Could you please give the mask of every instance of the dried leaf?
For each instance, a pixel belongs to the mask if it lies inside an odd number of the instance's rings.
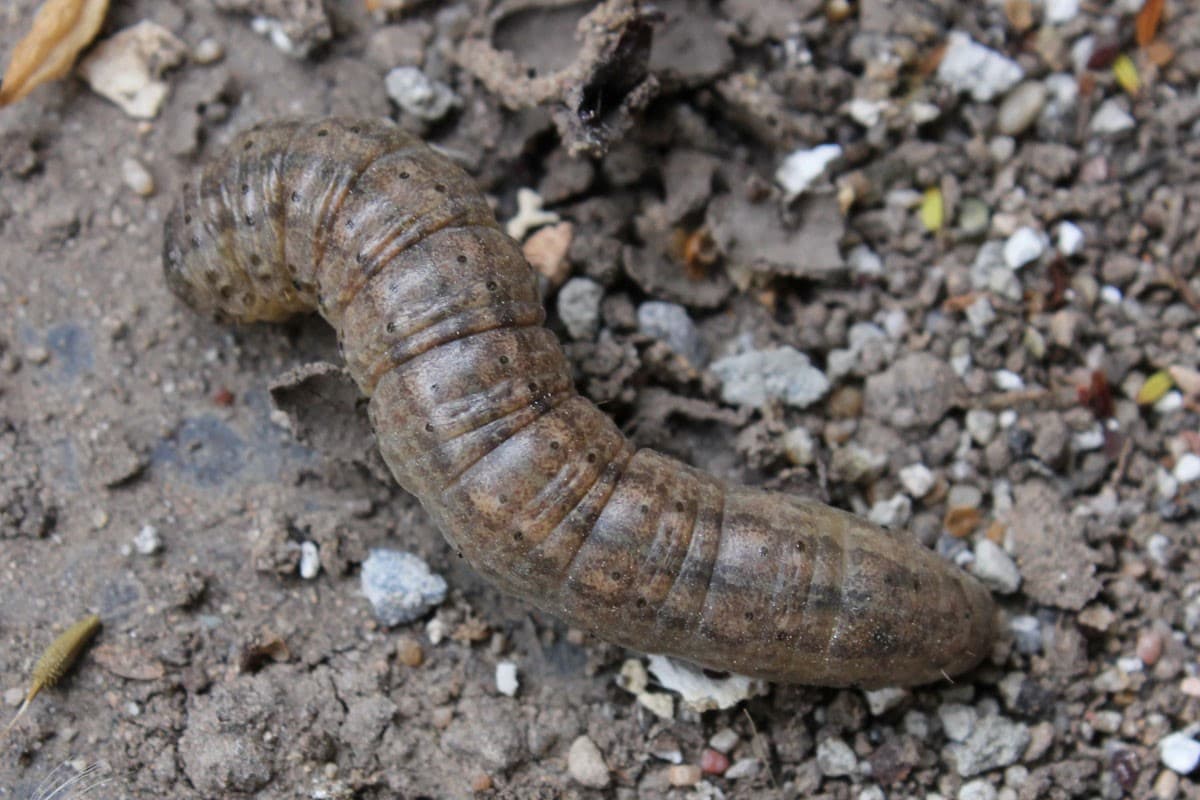
[[[91,42],[98,32],[106,16],[109,0],[49,0],[38,10],[28,34],[17,43],[0,87],[0,108],[19,100],[40,84],[61,78],[68,73],[79,52]]]
[[[1165,3],[1165,0],[1145,0],[1136,18],[1136,41],[1139,47],[1143,48],[1150,44],[1154,39],[1158,29]]]
[[[1151,42],[1144,50],[1145,54],[1148,60],[1157,67],[1162,68],[1171,62],[1175,54],[1171,45],[1162,39]]]
[[[1166,370],[1160,370],[1147,378],[1136,395],[1136,403],[1140,405],[1150,405],[1155,403],[1163,397],[1174,385],[1170,372]]]
[[[936,233],[942,229],[944,222],[944,203],[941,190],[937,187],[930,187],[925,191],[920,209],[920,218],[926,229]]]
[[[1115,59],[1112,66],[1112,70],[1116,81],[1127,94],[1134,95],[1141,89],[1141,80],[1136,66],[1129,56],[1122,54]]]
[[[956,538],[964,538],[971,534],[979,525],[983,518],[981,513],[977,508],[969,507],[957,507],[948,509],[943,522],[944,527],[949,534]]]

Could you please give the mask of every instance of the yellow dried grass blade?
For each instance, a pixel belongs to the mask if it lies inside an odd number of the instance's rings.
[[[1140,405],[1150,405],[1155,403],[1168,393],[1174,384],[1171,374],[1166,370],[1160,370],[1147,378],[1139,390],[1136,397],[1136,403]]]
[[[1112,69],[1116,81],[1126,93],[1133,95],[1137,94],[1141,87],[1141,80],[1136,66],[1129,56],[1122,54],[1113,62]]]
[[[90,43],[99,30],[105,18],[109,0],[47,0],[37,12],[29,32],[17,43],[0,86],[0,108],[19,100],[40,84],[60,78],[68,73],[80,51]]]
[[[76,622],[56,638],[46,649],[32,670],[29,691],[14,717],[0,733],[0,739],[8,734],[14,726],[22,717],[35,697],[44,689],[51,687],[68,671],[78,658],[88,643],[101,627],[101,619],[95,615],[89,615]]]
[[[920,209],[920,218],[925,228],[930,231],[936,233],[942,229],[944,222],[944,203],[941,190],[937,187],[932,187],[925,190]]]

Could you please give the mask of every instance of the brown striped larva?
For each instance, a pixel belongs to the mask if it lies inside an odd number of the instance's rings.
[[[447,538],[477,570],[501,588],[603,638],[635,649],[676,656],[705,666],[780,681],[836,686],[911,685],[969,670],[991,649],[993,605],[986,588],[909,537],[890,534],[848,513],[788,496],[728,484],[651,450],[636,451],[607,416],[575,391],[566,358],[545,320],[532,271],[465,173],[415,138],[385,123],[363,119],[273,122],[244,133],[188,184],[165,225],[164,262],[168,283],[190,306],[237,321],[276,320],[315,308],[334,326],[349,370],[365,395],[382,454],[401,485],[417,496]]]

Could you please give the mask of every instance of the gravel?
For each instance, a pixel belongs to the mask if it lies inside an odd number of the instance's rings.
[[[830,164],[840,158],[843,152],[841,146],[834,144],[824,144],[809,150],[796,150],[789,154],[780,165],[775,174],[775,180],[784,190],[787,198],[794,198],[806,191],[815,181],[825,173]]]
[[[707,362],[707,351],[695,324],[684,307],[674,303],[651,301],[639,305],[637,312],[638,329],[641,333],[664,342],[675,352],[685,357],[694,366],[701,367]]]
[[[1200,744],[1189,731],[1182,731],[1173,733],[1163,738],[1159,744],[1159,751],[1160,759],[1164,766],[1181,775],[1190,775],[1200,764]]]
[[[840,738],[828,737],[818,743],[816,754],[817,763],[821,773],[827,777],[833,777],[853,775],[858,770],[858,761],[853,750]]]
[[[578,340],[592,340],[599,331],[601,319],[601,302],[605,293],[604,287],[589,278],[575,277],[566,282],[558,294],[557,309],[560,317],[570,336]]]
[[[754,350],[720,359],[710,364],[710,371],[722,381],[721,396],[723,401],[729,404],[762,408],[770,399],[776,399],[796,408],[806,408],[824,396],[831,384],[822,371],[812,366],[807,356],[793,348],[785,347],[762,350]]]
[[[388,72],[385,81],[385,87],[388,95],[400,108],[402,112],[428,122],[436,122],[442,119],[449,113],[462,105],[462,100],[449,86],[431,79],[415,66],[399,66]]]
[[[970,93],[973,99],[979,102],[986,102],[1009,90],[1022,79],[1024,72],[1016,62],[972,40],[968,34],[958,31],[949,34],[947,47],[938,67],[937,77],[957,91]]]
[[[971,566],[972,573],[989,588],[1001,594],[1012,594],[1020,587],[1021,575],[1014,561],[1000,546],[988,539],[981,539],[976,545],[974,551],[975,559]]]
[[[372,606],[376,619],[385,626],[390,627],[414,621],[444,601],[448,586],[442,577],[431,572],[427,563],[414,554],[386,549],[372,549],[362,566],[361,589]]]
[[[585,735],[576,738],[570,746],[567,758],[568,772],[575,781],[586,787],[600,789],[607,787],[610,781],[610,774],[601,752],[593,740]]]

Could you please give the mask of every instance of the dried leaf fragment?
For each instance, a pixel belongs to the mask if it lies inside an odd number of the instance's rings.
[[[0,85],[0,107],[20,100],[40,84],[58,79],[67,74],[80,51],[89,44],[98,32],[107,12],[108,0],[49,0],[37,11],[29,32],[17,44]]]
[[[1136,41],[1139,47],[1144,48],[1153,41],[1157,32],[1162,16],[1165,0],[1145,0],[1136,18]]]
[[[924,193],[920,209],[920,218],[925,228],[932,233],[940,231],[944,223],[944,202],[941,190],[937,187],[930,187]]]
[[[1147,378],[1137,393],[1136,402],[1140,405],[1150,405],[1155,403],[1163,397],[1173,387],[1174,382],[1169,371],[1165,370],[1160,370]]]
[[[1141,89],[1141,80],[1136,66],[1129,56],[1122,54],[1115,59],[1112,66],[1112,70],[1116,81],[1127,94],[1134,95]]]

